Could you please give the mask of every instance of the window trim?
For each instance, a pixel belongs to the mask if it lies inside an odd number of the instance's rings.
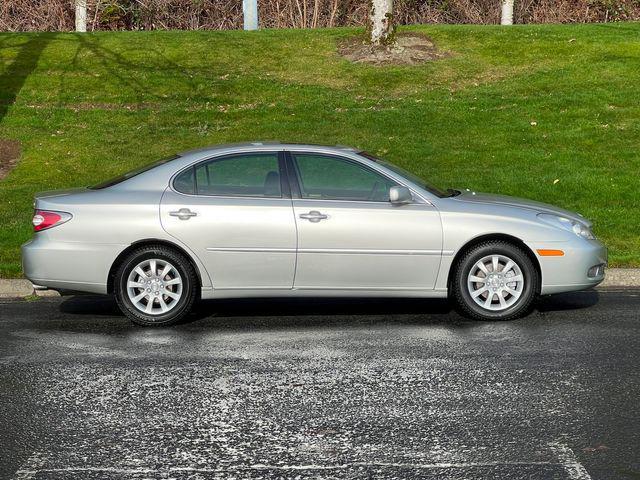
[[[307,201],[336,202],[364,203],[383,204],[391,205],[391,201],[366,200],[358,200],[330,198],[324,199],[302,197],[301,193],[299,172],[295,158],[295,154],[304,155],[312,155],[316,156],[334,158],[345,162],[354,164],[363,169],[378,175],[400,186],[404,186],[410,189],[410,190],[415,197],[414,190],[395,179],[378,170],[375,169],[355,159],[335,154],[301,150],[287,150],[286,153],[288,177],[291,184],[292,198]],[[410,205],[419,204],[414,200]]]
[[[275,200],[291,199],[290,181],[287,175],[284,151],[280,150],[257,151],[237,152],[219,155],[198,160],[184,167],[172,175],[169,182],[169,187],[175,194],[191,197],[202,197],[225,198]],[[278,163],[278,171],[280,178],[281,192],[280,196],[233,195],[203,194],[194,193],[192,194],[179,191],[175,186],[175,181],[181,174],[190,169],[194,169],[194,189],[197,185],[195,174],[195,169],[199,166],[206,163],[238,157],[254,156],[255,155],[272,155],[276,156]]]

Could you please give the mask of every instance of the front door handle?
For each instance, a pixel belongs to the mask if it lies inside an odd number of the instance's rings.
[[[307,213],[298,215],[300,219],[306,219],[313,223],[316,223],[328,218],[328,215],[322,214],[321,212],[317,211],[311,211]]]
[[[197,212],[192,212],[190,209],[186,208],[182,208],[177,211],[173,211],[169,213],[171,215],[169,216],[177,217],[181,220],[187,220],[191,218],[192,217],[197,216]]]

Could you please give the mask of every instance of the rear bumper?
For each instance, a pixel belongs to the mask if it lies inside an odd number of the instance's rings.
[[[586,240],[576,236],[575,241],[550,244],[546,243],[528,244],[535,253],[539,249],[560,249],[564,252],[564,256],[538,256],[542,274],[541,294],[550,294],[581,290],[592,288],[601,283],[605,277],[604,268],[589,272],[595,266],[606,266],[608,259],[607,248],[597,240]]]
[[[81,243],[52,241],[43,234],[38,234],[30,241],[21,246],[23,273],[33,284],[55,290],[69,290],[102,294],[107,292],[107,280],[111,265],[126,245],[102,244],[85,244]]]

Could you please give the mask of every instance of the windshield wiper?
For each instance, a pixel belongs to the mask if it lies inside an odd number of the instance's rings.
[[[447,189],[447,193],[449,193],[448,197],[455,197],[461,194],[461,191],[449,188]]]

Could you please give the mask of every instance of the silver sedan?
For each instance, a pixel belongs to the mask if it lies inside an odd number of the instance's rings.
[[[538,295],[585,289],[603,282],[608,250],[592,234],[590,222],[581,215],[542,203],[508,197],[455,190],[444,191],[391,164],[354,148],[291,144],[253,143],[215,147],[183,153],[92,187],[38,194],[35,201],[34,238],[22,247],[24,274],[39,288],[115,295],[121,310],[135,323],[155,326],[175,323],[187,314],[197,299],[290,296],[450,297],[463,314],[475,319],[510,319],[526,314]]]

